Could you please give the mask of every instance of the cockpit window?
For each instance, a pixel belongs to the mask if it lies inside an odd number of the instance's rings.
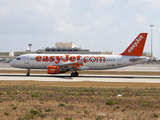
[[[16,58],[16,60],[20,60],[22,58]]]

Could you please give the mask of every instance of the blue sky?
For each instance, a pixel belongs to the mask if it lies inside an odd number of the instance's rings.
[[[54,47],[56,42],[74,42],[76,45],[76,47],[80,47],[94,51],[112,51],[116,54],[122,53],[137,36],[140,32],[147,32],[148,36],[144,50],[144,52],[150,52],[151,47],[151,28],[148,26],[152,24],[154,25],[153,32],[153,51],[154,56],[160,58],[159,48],[160,42],[160,18],[159,14],[160,8],[160,0],[0,0],[0,42],[1,40],[0,49],[1,52],[25,51],[27,47],[28,43],[33,43],[32,50],[36,50],[45,47]]]

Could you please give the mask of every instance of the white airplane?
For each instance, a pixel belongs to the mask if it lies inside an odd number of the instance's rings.
[[[16,59],[10,62],[10,65],[14,67],[28,69],[28,71],[26,75],[29,76],[30,74],[30,69],[47,69],[49,75],[50,74],[57,74],[64,73],[68,71],[72,71],[71,75],[72,77],[77,76],[79,75],[77,71],[82,70],[102,70],[109,69],[118,68],[135,64],[145,61],[147,61],[150,59],[147,57],[142,56],[143,51],[145,43],[147,37],[147,33],[140,33],[137,37],[122,54],[116,55],[94,55],[70,54],[26,54],[18,56]]]

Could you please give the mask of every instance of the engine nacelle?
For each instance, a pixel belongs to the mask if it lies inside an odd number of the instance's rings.
[[[65,73],[65,71],[61,71],[60,67],[58,66],[48,66],[48,74],[56,74]]]

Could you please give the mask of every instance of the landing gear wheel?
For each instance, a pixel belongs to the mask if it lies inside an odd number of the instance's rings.
[[[29,72],[28,74],[27,72],[26,76],[30,76]]]
[[[71,77],[74,77],[76,75],[73,73],[71,73]]]
[[[71,73],[71,77],[76,77],[80,74],[77,72],[73,73]]]
[[[79,74],[78,72],[75,72],[75,73],[76,78]]]

